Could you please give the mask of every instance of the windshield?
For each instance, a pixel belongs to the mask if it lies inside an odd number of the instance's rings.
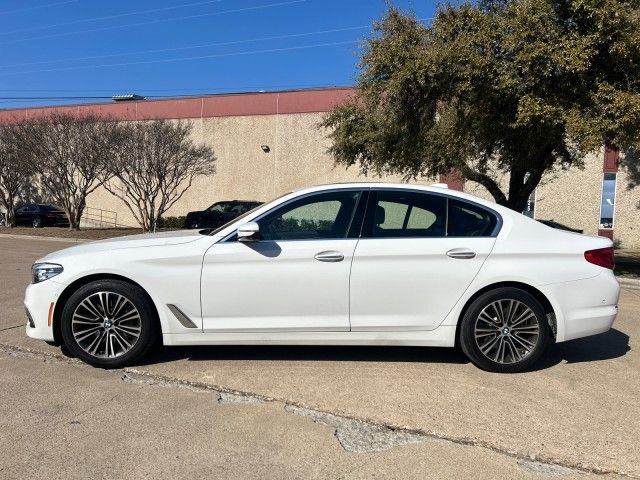
[[[221,212],[225,212],[229,210],[231,206],[231,204],[227,202],[218,202],[209,207],[209,208],[206,210],[211,212],[216,211]]]
[[[42,211],[53,211],[57,212],[64,211],[58,207],[51,205],[44,204],[42,205],[38,205],[38,208]]]
[[[265,205],[258,203],[257,205],[241,215],[235,218],[221,226],[217,228],[213,229],[205,229],[200,231],[201,234],[208,235],[214,235],[236,222],[249,215],[259,208]],[[288,192],[266,203],[271,203],[285,196],[290,194],[292,192]]]

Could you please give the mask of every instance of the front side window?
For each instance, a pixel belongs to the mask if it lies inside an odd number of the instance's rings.
[[[616,183],[616,173],[604,173],[601,200],[600,220],[599,224],[601,229],[612,229],[614,224],[614,211],[615,205]]]
[[[378,191],[370,211],[369,220],[365,235],[374,238],[421,237],[444,237],[446,230],[446,198],[442,196],[426,194],[417,192],[391,191]]]
[[[311,195],[289,203],[266,215],[258,221],[260,228],[260,239],[265,240],[299,240],[322,239],[337,239],[346,238],[349,230],[360,195],[360,191],[340,191],[336,192],[325,192]]]

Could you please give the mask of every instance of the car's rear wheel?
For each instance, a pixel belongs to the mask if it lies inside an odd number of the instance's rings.
[[[32,224],[33,228],[41,228],[43,225],[42,219],[38,217],[32,220]]]
[[[155,313],[144,291],[135,285],[123,281],[110,279],[92,282],[82,287],[72,294],[63,309],[61,327],[64,343],[73,355],[92,365],[105,368],[116,368],[130,365],[146,353],[156,340],[158,333],[158,326]]]
[[[479,296],[468,308],[462,320],[460,331],[460,346],[468,358],[477,366],[485,370],[504,373],[514,373],[529,369],[542,355],[551,339],[550,330],[543,307],[537,299],[526,291],[517,288],[505,287],[489,291]]]

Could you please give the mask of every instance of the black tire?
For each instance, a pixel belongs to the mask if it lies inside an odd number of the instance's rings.
[[[83,286],[73,293],[64,306],[61,321],[61,329],[63,341],[71,354],[94,366],[104,368],[121,368],[132,364],[142,357],[154,344],[159,336],[159,326],[156,313],[144,291],[137,286],[124,281],[108,279],[95,281]],[[122,347],[123,352],[116,356],[116,351],[111,347],[113,356],[109,356],[109,347],[106,347],[107,341],[105,341],[106,352],[98,350],[94,355],[88,351],[86,341],[83,349],[76,337],[80,338],[84,333],[79,333],[72,324],[72,320],[76,312],[84,314],[89,310],[82,310],[81,303],[89,298],[93,299],[102,297],[98,293],[103,295],[107,293],[117,298],[122,297],[130,302],[125,305],[131,305],[138,315],[136,319],[136,328],[140,328],[139,335],[133,342],[132,337],[128,337],[116,332],[110,333],[106,330],[115,330],[116,319],[105,328],[106,316],[104,325],[99,327],[100,323],[96,323],[96,327],[87,328],[99,328],[98,333],[102,332],[109,339],[110,335],[114,337],[116,348]],[[131,347],[126,351],[124,346],[127,340],[131,343]],[[76,331],[74,336],[74,327]]]
[[[42,228],[43,226],[43,222],[41,218],[37,217],[32,220],[32,224],[33,228]]]
[[[510,287],[501,287],[487,292],[479,296],[467,309],[461,321],[460,330],[460,346],[465,354],[473,364],[484,370],[501,373],[515,373],[528,370],[540,359],[552,338],[544,308],[536,298],[524,290]],[[526,324],[519,319],[518,315],[526,315]],[[507,318],[506,322],[500,320],[499,310],[503,312],[503,317]],[[513,308],[517,308],[512,317],[509,313]],[[510,322],[514,326],[515,330],[511,330]],[[493,322],[487,321],[489,316]],[[537,323],[537,333],[534,327]]]

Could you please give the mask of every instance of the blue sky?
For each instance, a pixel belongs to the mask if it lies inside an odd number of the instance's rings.
[[[381,17],[386,8],[383,0],[141,0],[134,1],[64,0],[0,0],[0,108],[67,103],[83,103],[91,100],[60,100],[46,99],[18,100],[14,97],[109,96],[114,94],[135,93],[151,96],[162,96],[254,90],[271,90],[320,86],[351,85],[355,80],[358,44],[371,30],[371,21]],[[414,11],[419,18],[427,19],[433,16],[435,2],[431,0],[395,0],[397,6]]]

